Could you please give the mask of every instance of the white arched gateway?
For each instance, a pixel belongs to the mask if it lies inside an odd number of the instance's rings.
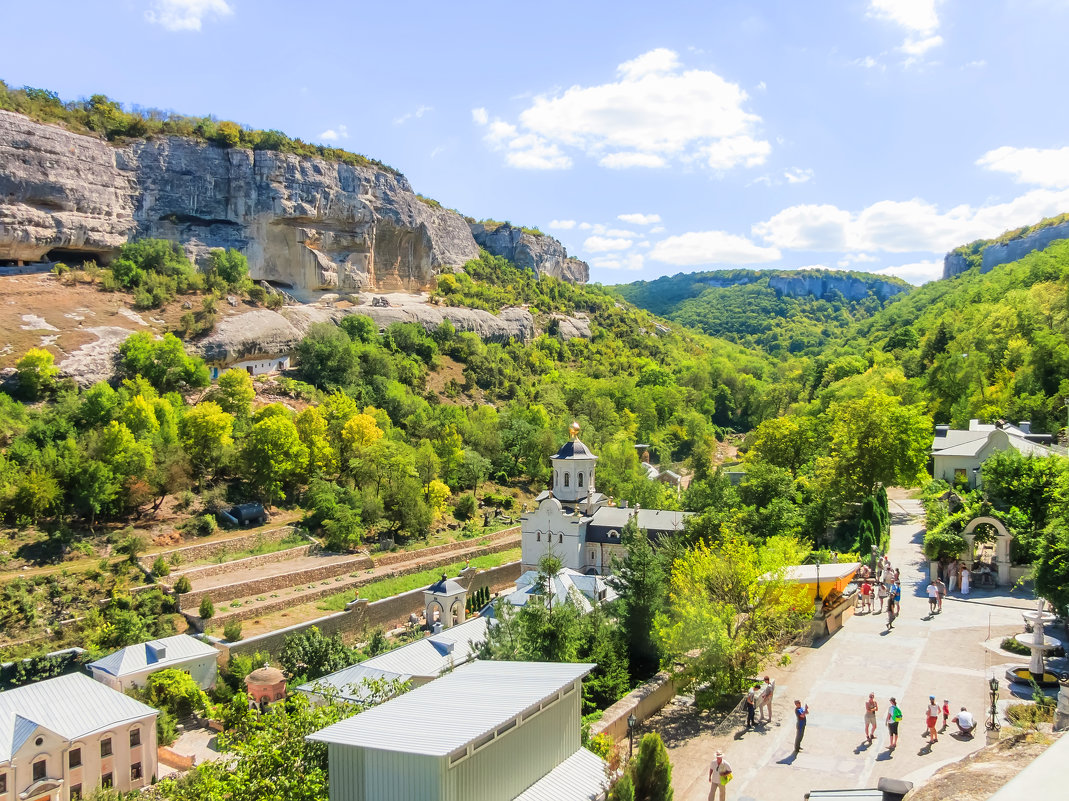
[[[1010,570],[1011,566],[1010,546],[1013,536],[1001,521],[994,517],[988,516],[979,516],[970,521],[962,533],[967,543],[968,562],[971,566],[974,553],[975,530],[982,525],[990,525],[998,534],[995,544],[995,563],[999,585],[1008,586],[1011,582]]]

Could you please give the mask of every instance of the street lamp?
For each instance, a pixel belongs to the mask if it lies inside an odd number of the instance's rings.
[[[991,701],[991,708],[989,714],[989,718],[986,724],[986,728],[991,731],[1000,730],[1000,725],[998,721],[996,703],[999,696],[999,682],[996,676],[992,676],[989,682]]]
[[[816,570],[816,596],[815,601],[820,602],[822,599],[820,585],[820,568],[819,555],[815,564]]]
[[[634,730],[637,720],[633,712],[627,718],[629,742],[629,760],[633,755],[633,740]]]

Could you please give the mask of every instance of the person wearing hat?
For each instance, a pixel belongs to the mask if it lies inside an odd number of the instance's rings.
[[[929,738],[929,745],[933,744],[938,741],[938,737],[936,727],[940,711],[938,704],[936,703],[935,696],[930,696],[929,703],[926,714],[927,734]]]
[[[732,778],[732,771],[730,765],[726,762],[722,750],[717,750],[713,761],[710,766],[708,779],[711,785],[707,801],[725,801],[726,795],[726,787]]]

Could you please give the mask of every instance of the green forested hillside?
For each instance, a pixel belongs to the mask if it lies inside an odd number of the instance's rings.
[[[777,357],[789,354],[813,354],[837,338],[856,320],[865,319],[891,301],[885,300],[888,285],[906,287],[905,282],[864,273],[828,271],[774,271],[729,270],[684,274],[613,287],[612,291],[639,307],[710,335],[762,350]],[[868,294],[858,300],[850,300],[834,289],[823,296],[785,294],[770,286],[770,280],[785,277],[793,280],[829,277],[870,288]]]

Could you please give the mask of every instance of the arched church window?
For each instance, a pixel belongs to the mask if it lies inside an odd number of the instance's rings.
[[[582,489],[584,482],[584,474],[580,472],[577,475],[577,486]]]
[[[563,543],[563,534],[559,534],[558,536],[559,540],[558,538],[559,545]]]
[[[565,472],[564,476],[564,480],[563,484],[565,488],[569,487],[569,474]]]
[[[536,532],[536,542],[540,542],[541,540],[541,532]]]

